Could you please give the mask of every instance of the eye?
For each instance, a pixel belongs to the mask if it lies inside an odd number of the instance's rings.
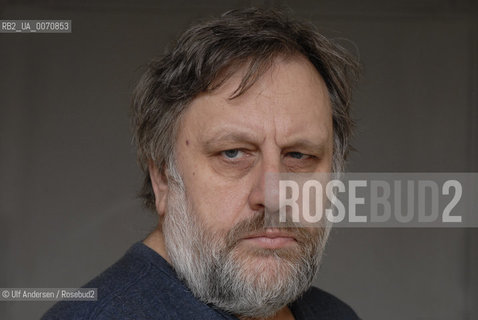
[[[231,159],[235,159],[239,158],[242,154],[243,152],[238,149],[229,149],[231,150],[226,150],[221,152],[222,155],[226,158]]]
[[[304,158],[308,156],[300,152],[289,152],[288,155],[293,158],[298,159],[302,159]]]
[[[320,161],[320,160],[317,156],[297,151],[291,151],[285,153],[283,158],[283,162],[286,167],[291,171],[298,172],[310,172],[315,170]]]

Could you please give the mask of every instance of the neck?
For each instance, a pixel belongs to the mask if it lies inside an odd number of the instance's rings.
[[[152,233],[147,236],[143,243],[150,248],[155,251],[160,255],[170,264],[171,264],[171,262],[169,256],[167,252],[163,234],[159,226],[152,232]]]

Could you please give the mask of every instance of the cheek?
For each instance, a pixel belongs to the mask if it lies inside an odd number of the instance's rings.
[[[243,220],[248,211],[248,188],[245,184],[237,182],[225,182],[210,174],[202,174],[196,172],[193,179],[185,182],[188,192],[188,196],[193,205],[194,209],[207,226],[216,229],[228,230],[239,221]]]
[[[333,132],[330,128],[329,133],[328,146],[326,154],[324,157],[323,161],[321,163],[319,170],[321,172],[332,172],[333,156],[333,151],[334,147],[333,140]]]
[[[332,166],[333,160],[332,151],[331,151],[324,160],[321,164],[319,170],[319,172],[332,172]]]

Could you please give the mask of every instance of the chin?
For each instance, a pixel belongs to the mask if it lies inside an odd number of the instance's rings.
[[[273,280],[275,280],[281,276],[288,277],[293,271],[296,261],[300,260],[297,250],[293,250],[286,248],[276,249],[254,248],[247,248],[246,250],[242,250],[236,257],[236,261],[241,265],[241,269],[248,274],[254,274],[261,278],[269,277]],[[291,259],[291,255],[295,255],[294,259]]]

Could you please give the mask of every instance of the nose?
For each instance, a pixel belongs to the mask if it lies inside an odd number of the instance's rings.
[[[262,155],[262,159],[254,169],[252,185],[249,196],[249,206],[254,211],[263,212],[261,211],[270,212],[278,212],[279,208],[279,181],[281,169],[281,158],[280,151],[277,151],[271,152]]]

